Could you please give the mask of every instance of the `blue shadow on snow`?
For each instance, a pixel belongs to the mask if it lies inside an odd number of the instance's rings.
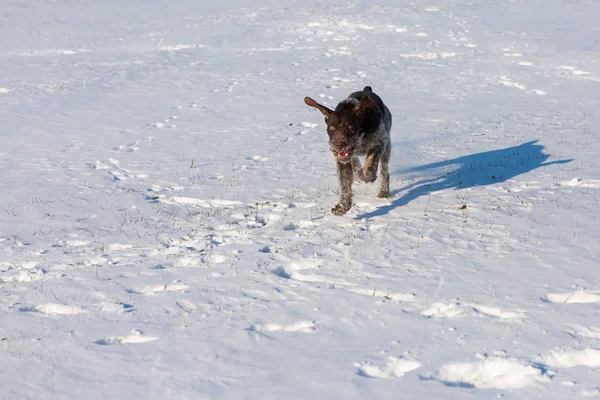
[[[394,200],[389,205],[383,206],[371,212],[357,215],[356,219],[369,218],[387,214],[392,210],[402,205],[406,205],[419,197],[428,195],[434,192],[446,189],[463,189],[478,186],[484,186],[502,182],[538,168],[556,164],[564,164],[572,161],[572,159],[559,160],[550,162],[544,162],[551,156],[542,152],[544,147],[535,140],[517,146],[474,154],[412,168],[400,172],[404,173],[411,172],[424,172],[439,169],[443,169],[438,176],[421,180],[410,184],[400,189],[391,192],[391,196],[406,191],[402,196]]]

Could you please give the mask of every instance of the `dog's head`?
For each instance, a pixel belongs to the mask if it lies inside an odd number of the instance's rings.
[[[331,150],[336,158],[340,162],[349,162],[355,149],[361,145],[363,133],[361,127],[367,108],[372,105],[372,97],[368,95],[359,100],[349,99],[340,102],[334,111],[318,103],[310,97],[305,97],[304,101],[308,105],[317,109],[324,115],[327,126],[327,132],[329,136],[329,142]]]

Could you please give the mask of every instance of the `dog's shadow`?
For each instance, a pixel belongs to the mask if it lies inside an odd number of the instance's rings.
[[[383,206],[371,212],[357,215],[355,219],[369,218],[387,214],[392,210],[400,206],[405,205],[418,198],[440,190],[449,189],[463,189],[478,186],[484,186],[502,182],[538,168],[554,164],[570,163],[572,159],[544,162],[551,156],[542,152],[544,147],[535,140],[513,147],[474,154],[453,159],[425,165],[397,172],[401,173],[428,172],[430,176],[438,169],[439,173],[434,177],[429,177],[413,183],[392,192],[390,196],[405,192],[401,197],[393,200],[391,204]]]

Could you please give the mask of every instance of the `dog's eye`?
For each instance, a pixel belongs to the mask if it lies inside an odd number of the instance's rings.
[[[348,125],[347,128],[348,129],[350,130],[354,128],[353,127],[352,125]]]
[[[328,130],[332,132],[336,130],[336,127],[332,125],[328,127]]]

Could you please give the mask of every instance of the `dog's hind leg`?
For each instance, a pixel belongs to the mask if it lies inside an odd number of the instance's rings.
[[[371,183],[375,181],[377,176],[378,165],[381,157],[382,152],[382,148],[383,147],[379,146],[370,150],[366,157],[365,164],[363,170],[363,180],[368,183]]]
[[[381,180],[380,185],[380,190],[377,197],[382,198],[386,198],[390,196],[389,189],[389,162],[391,154],[391,142],[387,141],[381,155],[380,164],[381,162],[380,171]]]

